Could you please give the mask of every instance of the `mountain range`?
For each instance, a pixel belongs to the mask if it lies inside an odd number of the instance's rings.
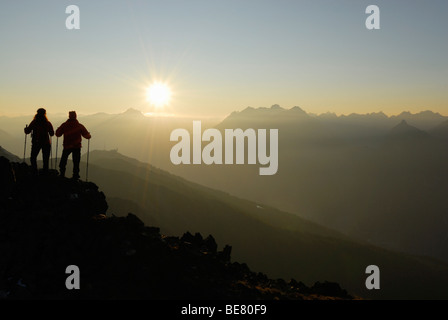
[[[446,192],[448,188],[448,174],[446,164],[448,160],[447,141],[440,132],[446,124],[445,116],[430,112],[423,112],[416,115],[404,113],[396,117],[387,117],[383,114],[339,116],[312,116],[297,107],[287,110],[276,106],[262,109],[249,108],[231,115],[216,127],[221,130],[228,128],[277,128],[279,132],[279,167],[276,175],[267,177],[257,176],[256,167],[247,165],[233,166],[172,166],[167,170],[195,182],[293,213],[361,240],[395,250],[434,257],[448,261],[448,239],[445,235],[448,221],[445,214],[448,208]]]
[[[442,262],[422,257],[414,256],[388,250],[357,240],[293,214],[281,211],[257,202],[249,201],[193,183],[147,164],[125,156],[115,151],[94,151],[90,153],[89,176],[107,196],[109,208],[108,212],[118,216],[125,216],[130,212],[135,213],[146,225],[158,226],[163,234],[179,235],[187,230],[191,233],[212,234],[218,243],[232,244],[232,255],[236,261],[245,261],[254,272],[262,272],[273,278],[299,279],[309,286],[319,279],[339,283],[355,296],[384,299],[445,298],[445,273],[448,266]],[[382,274],[382,290],[370,291],[365,288],[365,268],[372,263],[381,266]]]
[[[318,272],[324,278],[341,283],[351,292],[367,297],[400,297],[404,292],[419,295],[429,284],[443,283],[444,276],[424,269],[431,265],[442,271],[448,258],[446,230],[448,222],[445,213],[448,208],[446,193],[448,181],[446,138],[447,117],[430,111],[414,114],[404,112],[396,116],[387,116],[383,113],[342,115],[328,114],[313,115],[297,107],[286,110],[275,104],[272,108],[248,108],[230,115],[220,123],[206,125],[222,130],[229,128],[279,128],[279,170],[275,176],[259,177],[258,166],[245,165],[225,166],[212,165],[176,166],[169,161],[169,133],[176,128],[191,130],[191,119],[149,118],[133,109],[119,115],[97,114],[80,119],[94,135],[91,146],[89,177],[105,189],[110,207],[124,215],[127,211],[136,213],[146,223],[160,226],[162,231],[178,235],[186,229],[215,234],[219,243],[234,243],[234,256],[271,275],[287,278],[302,273],[304,282],[313,283]],[[385,253],[378,260],[388,266],[391,291],[371,292],[365,290],[363,268],[370,264],[372,251]],[[12,127],[26,119],[0,117],[1,128],[12,136]],[[271,253],[265,257],[254,254],[250,242],[255,243],[258,238]],[[23,129],[21,125],[15,146],[17,155],[23,152]],[[412,274],[420,289],[415,290],[404,283],[410,279],[402,274]],[[303,236],[304,230],[313,230],[313,241]],[[313,261],[322,262],[312,264],[299,258],[308,254]],[[303,243],[311,244],[323,250],[307,249]],[[289,254],[292,243],[298,248],[298,253]],[[220,199],[218,206],[212,199]],[[223,229],[239,232],[226,233]],[[336,247],[326,246],[332,242]],[[350,265],[355,269],[345,270]],[[215,207],[217,213],[210,214]]]
[[[333,113],[314,114],[308,113],[298,106],[289,109],[285,109],[276,104],[269,108],[263,107],[259,108],[248,107],[239,112],[235,111],[218,123],[202,119],[203,128],[213,127],[222,128],[242,128],[257,127],[261,124],[268,126],[284,126],[286,122],[296,127],[316,127],[315,133],[327,137],[334,135],[347,141],[368,139],[380,137],[386,135],[389,130],[404,120],[410,125],[427,132],[436,137],[448,139],[448,116],[443,116],[428,110],[417,113],[403,112],[397,115],[388,116],[382,112],[362,114],[337,115]],[[80,120],[95,136],[93,149],[105,150],[118,149],[122,152],[143,161],[150,162],[159,167],[171,170],[166,152],[169,148],[168,144],[171,131],[177,128],[191,129],[192,120],[202,120],[183,117],[168,117],[146,116],[138,110],[131,108],[120,114],[97,113],[89,115],[78,115]],[[11,152],[18,154],[23,154],[24,127],[31,122],[33,115],[12,117],[0,116],[0,144]],[[67,115],[57,114],[50,119],[55,129],[67,119]]]

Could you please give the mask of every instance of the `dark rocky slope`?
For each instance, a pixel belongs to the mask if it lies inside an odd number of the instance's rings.
[[[212,235],[204,238],[198,233],[194,235],[187,232],[181,237],[161,235],[158,228],[145,226],[136,216],[130,213],[125,217],[105,217],[108,207],[105,196],[94,183],[61,178],[54,172],[44,176],[32,176],[27,164],[11,163],[5,158],[0,157],[1,172],[0,221],[0,298],[7,299],[352,299],[337,283],[315,283],[311,288],[296,280],[270,279],[265,274],[252,272],[245,263],[231,262],[231,246],[226,246],[220,252]],[[67,277],[66,267],[74,264],[80,268],[80,290],[68,290],[65,285]]]

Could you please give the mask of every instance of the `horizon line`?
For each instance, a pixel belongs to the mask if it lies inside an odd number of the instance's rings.
[[[249,108],[256,110],[261,109],[271,109],[274,107],[286,111],[298,108],[308,115],[317,117],[329,114],[338,117],[357,115],[368,115],[383,114],[388,118],[402,115],[403,113],[407,113],[411,115],[417,115],[426,112],[430,112],[436,115],[439,115],[443,117],[448,117],[448,115],[441,114],[440,112],[433,111],[429,109],[422,110],[414,113],[408,110],[404,110],[395,114],[389,114],[382,111],[375,111],[363,113],[352,112],[350,113],[338,113],[330,110],[325,112],[317,113],[309,112],[298,106],[294,106],[288,109],[284,108],[277,104],[275,104],[270,107],[254,107],[248,106],[240,110],[236,110],[226,115],[196,115],[176,113],[154,112],[144,112],[138,109],[131,107],[124,109],[124,111],[113,113],[102,111],[90,113],[79,113],[77,117],[86,117],[100,114],[111,115],[119,115],[131,111],[135,111],[141,113],[142,116],[149,118],[177,118],[186,119],[190,118],[214,120],[219,119],[223,120],[231,115],[235,113],[240,113]],[[18,114],[0,114],[0,117],[14,118],[27,117],[33,117],[36,113],[20,113]],[[58,112],[53,114],[50,112],[46,113],[55,116],[67,116],[69,114],[67,113]]]

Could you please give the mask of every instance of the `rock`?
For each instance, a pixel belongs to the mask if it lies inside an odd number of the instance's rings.
[[[144,227],[144,223],[135,215],[129,212],[126,218],[127,223],[132,226],[135,226],[136,228],[140,228]]]
[[[324,283],[318,282],[315,283],[311,288],[311,292],[317,294],[325,296],[328,296],[344,298],[351,298],[351,297],[347,292],[347,291],[342,289],[338,283],[331,282],[325,281]]]
[[[217,247],[218,247],[216,242],[212,235],[210,235],[204,240],[204,244],[207,249],[207,251],[213,253],[214,255],[217,251]]]
[[[15,178],[13,170],[9,160],[4,157],[0,157],[0,175],[2,182],[0,185],[0,199],[5,199],[9,198],[10,194],[10,193],[15,182]]]
[[[218,252],[218,256],[221,261],[226,262],[230,262],[232,247],[228,245],[227,244],[221,252]]]
[[[192,243],[194,242],[194,237],[191,233],[187,231],[186,234],[185,232],[181,238],[181,240],[185,242]]]
[[[214,237],[210,235],[204,239],[200,233],[187,232],[181,237],[160,235],[160,228],[147,226],[135,215],[130,213],[125,217],[108,216],[106,198],[94,183],[62,178],[55,175],[32,176],[26,164],[10,164],[0,159],[0,169],[3,176],[9,177],[0,181],[3,196],[0,201],[0,299],[224,299],[303,299],[302,285],[294,280],[287,284],[284,280],[270,280],[265,274],[252,272],[245,263],[230,263],[232,247],[227,245],[220,252]],[[68,275],[64,272],[69,265],[79,266],[81,276],[80,281],[81,290],[69,290],[64,286]],[[324,295],[332,294],[344,298],[346,293],[337,284],[317,283],[313,287],[313,292]],[[11,180],[11,171],[16,179]]]

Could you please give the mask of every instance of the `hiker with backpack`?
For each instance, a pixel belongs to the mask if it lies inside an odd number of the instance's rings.
[[[83,136],[86,140],[91,138],[90,134],[87,130],[77,119],[77,115],[75,111],[69,111],[69,119],[60,126],[56,131],[56,136],[59,137],[64,136],[63,143],[63,150],[59,165],[60,173],[60,177],[65,177],[66,166],[68,158],[70,154],[72,155],[73,165],[73,176],[72,178],[76,180],[80,178],[79,173],[80,169],[79,168],[81,155],[82,139]]]
[[[50,137],[54,135],[54,131],[53,127],[51,123],[48,119],[46,115],[46,110],[43,108],[39,108],[34,118],[29,125],[24,128],[25,135],[32,133],[32,146],[30,160],[33,174],[38,174],[37,163],[37,156],[42,149],[43,167],[43,173],[46,174],[48,173],[49,165],[49,159],[51,151],[51,142]]]

